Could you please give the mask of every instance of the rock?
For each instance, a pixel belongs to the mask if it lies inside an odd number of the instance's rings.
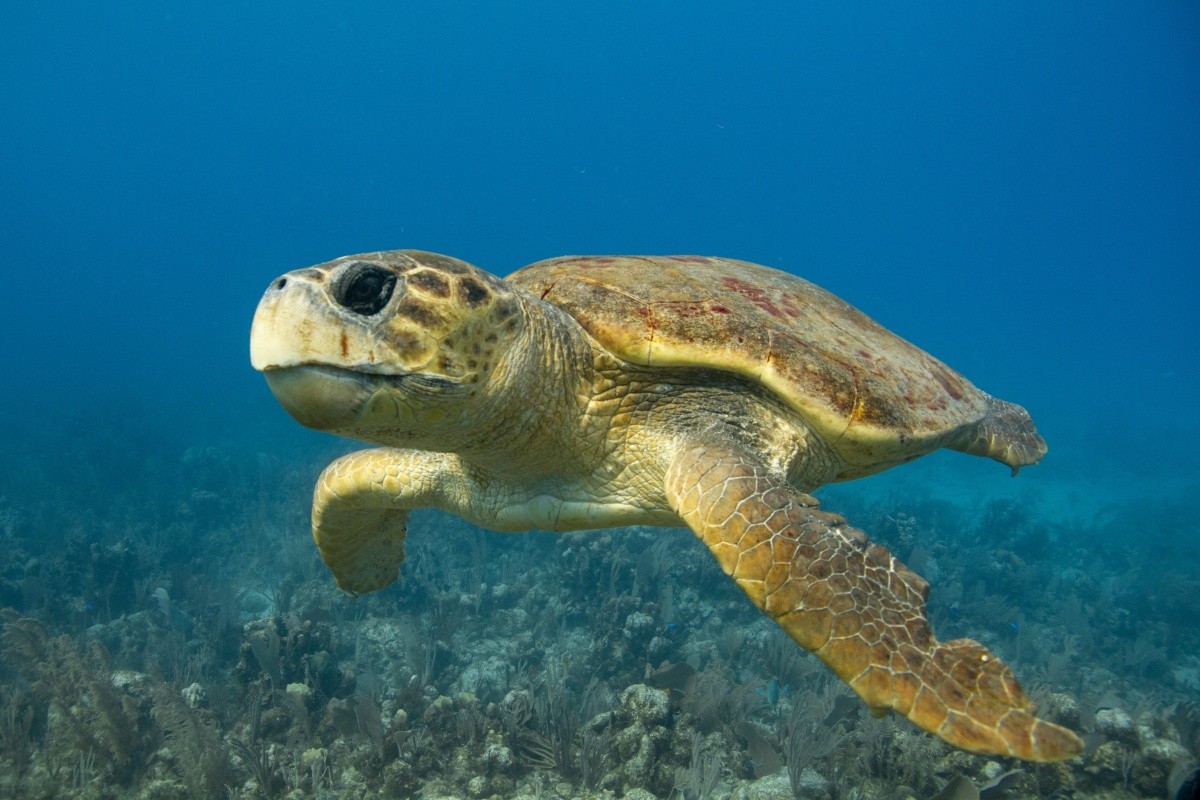
[[[781,771],[758,779],[753,782],[738,789],[734,796],[739,800],[792,800],[793,796],[789,779],[786,773]]]
[[[615,723],[620,729],[613,734],[612,750],[618,764],[617,783],[627,796],[633,789],[645,789],[668,794],[673,786],[674,772],[661,758],[670,748],[671,732],[663,725],[669,722],[670,706],[666,692],[641,684],[629,686],[621,695],[619,709],[615,716]]]
[[[626,618],[623,631],[624,636],[629,640],[631,648],[636,651],[643,651],[654,636],[658,626],[653,617],[641,611],[630,613]]]
[[[800,773],[800,779],[797,783],[797,794],[792,794],[792,781],[785,768],[772,775],[764,775],[753,783],[745,784],[731,795],[738,800],[791,800],[795,798],[802,800],[828,800],[830,795],[829,781],[825,780],[817,770],[809,768]]]
[[[503,738],[497,731],[488,731],[483,756],[483,761],[489,771],[496,772],[507,772],[515,767],[516,761],[510,748],[504,744]]]
[[[1139,739],[1137,729],[1131,717],[1124,710],[1116,708],[1103,708],[1096,713],[1095,720],[1096,731],[1104,736],[1106,740],[1134,747],[1139,746]]]
[[[296,703],[302,707],[308,707],[313,697],[313,693],[310,687],[302,683],[294,682],[287,684],[285,691],[288,697],[292,698]]]
[[[626,717],[626,723],[640,723],[645,729],[664,724],[669,717],[670,707],[667,692],[641,684],[633,684],[623,691],[620,698],[620,705]]]
[[[656,800],[655,796],[646,790],[639,788],[635,788],[628,791],[624,794],[624,800]]]
[[[302,752],[301,759],[301,763],[307,767],[319,762],[324,762],[328,756],[328,751],[324,748],[310,748]]]
[[[207,693],[199,683],[195,682],[184,688],[181,693],[185,701],[190,708],[195,709],[204,706],[207,700]]]
[[[1133,786],[1146,796],[1163,796],[1166,790],[1169,775],[1175,764],[1189,758],[1189,752],[1175,741],[1160,738],[1148,741],[1136,756],[1131,775]]]
[[[1077,731],[1082,727],[1080,712],[1076,699],[1070,695],[1063,693],[1051,693],[1041,710],[1041,716],[1054,722]]]
[[[1113,786],[1123,784],[1128,773],[1132,766],[1133,752],[1127,745],[1117,741],[1107,741],[1101,745],[1093,752],[1084,769],[1085,773],[1094,778],[1093,785],[1097,787]]]

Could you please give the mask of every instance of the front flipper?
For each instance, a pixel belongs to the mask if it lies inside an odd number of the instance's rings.
[[[438,507],[470,518],[466,480],[456,459],[449,455],[398,449],[375,449],[353,453],[336,460],[323,471],[315,486],[312,514],[313,538],[322,557],[341,589],[353,594],[362,594],[382,589],[396,580],[402,563],[409,511],[421,507]]]
[[[1083,744],[1070,730],[1036,718],[1036,705],[1027,697],[1006,665],[979,643],[968,639],[938,642],[925,616],[926,582],[840,517],[817,509],[817,500],[799,493],[736,448],[696,447],[683,450],[673,461],[666,476],[666,492],[674,510],[708,546],[720,564],[754,602],[804,648],[816,654],[873,709],[894,709],[954,746],[979,753],[1006,755],[1034,761],[1055,761],[1080,753]]]

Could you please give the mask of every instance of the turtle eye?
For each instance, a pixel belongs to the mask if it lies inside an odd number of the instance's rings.
[[[350,265],[337,281],[333,289],[333,294],[336,301],[352,312],[366,316],[375,314],[387,304],[393,292],[397,279],[395,274],[377,265],[363,262],[357,262]]]

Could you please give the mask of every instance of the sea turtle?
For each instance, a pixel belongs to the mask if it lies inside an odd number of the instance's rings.
[[[328,465],[317,482],[312,513],[313,539],[339,586],[349,593],[375,592],[397,579],[410,509],[433,506],[492,530],[571,530],[630,525],[687,526],[707,545],[726,574],[800,645],[817,655],[878,714],[892,708],[958,748],[1037,761],[1063,760],[1082,750],[1073,732],[1042,719],[1005,664],[975,640],[937,641],[925,616],[928,583],[838,515],[822,511],[809,492],[826,483],[865,476],[944,447],[994,459],[1016,470],[1039,460],[1047,450],[1025,409],[982,392],[953,370],[831,294],[793,275],[746,262],[708,257],[562,257],[529,265],[503,280],[458,259],[407,249],[354,255],[285,274],[272,282],[258,305],[251,333],[251,359],[285,409],[306,426],[384,446],[347,455]]]

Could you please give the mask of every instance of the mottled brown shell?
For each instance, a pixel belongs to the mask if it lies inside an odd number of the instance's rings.
[[[834,295],[799,277],[760,265],[728,259],[695,256],[623,257],[562,257],[535,263],[510,275],[507,282],[568,312],[605,348],[620,358],[642,366],[711,368],[739,374],[760,383],[785,401],[840,453],[849,466],[840,477],[849,478],[920,455],[944,444],[1010,462],[995,453],[965,447],[964,436],[999,403],[940,361],[891,332]]]

